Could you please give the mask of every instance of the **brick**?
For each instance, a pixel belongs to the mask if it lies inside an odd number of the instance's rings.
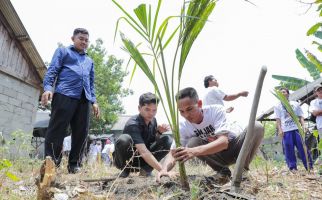
[[[9,102],[9,97],[8,96],[4,94],[0,94],[0,102],[7,103]]]
[[[7,103],[14,106],[21,107],[22,105],[22,101],[17,99],[18,98],[15,98],[9,97],[9,102]]]
[[[4,94],[10,97],[17,98],[17,93],[19,93],[15,90],[10,88],[4,87],[3,90],[3,94]]]

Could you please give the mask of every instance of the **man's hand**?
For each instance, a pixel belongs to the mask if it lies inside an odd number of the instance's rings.
[[[279,138],[280,136],[283,140],[284,132],[282,131],[278,131]]]
[[[46,91],[42,94],[41,101],[42,106],[46,106],[48,103],[48,101],[51,101],[53,96],[53,93],[50,91]]]
[[[194,157],[195,157],[195,153],[193,148],[182,147],[178,147],[180,148],[174,149],[176,150],[171,152],[176,161],[184,162]]]
[[[161,177],[166,176],[170,178],[171,179],[175,178],[178,174],[179,173],[170,171],[169,172],[165,170],[162,170],[158,172],[156,176],[156,182],[159,183],[161,182]]]
[[[165,132],[170,130],[170,126],[166,124],[160,124],[162,125],[158,125],[157,129],[160,134],[161,134]]]
[[[92,104],[93,111],[93,115],[97,118],[99,118],[100,114],[99,108],[97,103],[93,103],[95,104]]]

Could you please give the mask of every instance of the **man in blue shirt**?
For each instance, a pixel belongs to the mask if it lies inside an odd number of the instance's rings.
[[[82,155],[86,141],[89,127],[89,114],[90,110],[89,105],[92,104],[94,116],[99,118],[99,110],[95,95],[94,82],[94,65],[92,59],[88,57],[85,51],[88,46],[89,38],[89,34],[87,30],[82,28],[76,28],[73,33],[72,40],[74,44],[68,47],[60,47],[56,49],[49,67],[44,79],[44,92],[41,100],[43,105],[47,105],[48,101],[52,100],[52,106],[51,117],[45,139],[45,156],[51,156],[57,167],[60,164],[62,155],[62,146],[68,125],[70,125],[72,131],[71,138],[71,149],[68,162],[68,169],[69,173],[75,173],[80,170]]]

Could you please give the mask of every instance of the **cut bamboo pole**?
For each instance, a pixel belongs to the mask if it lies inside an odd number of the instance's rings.
[[[261,93],[263,82],[267,71],[267,67],[263,66],[261,69],[256,88],[255,92],[252,106],[249,121],[246,135],[240,152],[238,156],[234,170],[232,179],[231,192],[236,192],[237,194],[240,190],[240,186],[242,177],[242,174],[245,163],[246,158],[250,151],[251,143],[254,136],[254,127],[258,105]]]

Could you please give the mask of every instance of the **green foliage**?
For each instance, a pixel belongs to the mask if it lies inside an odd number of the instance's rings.
[[[28,155],[33,147],[31,145],[31,133],[26,133],[21,130],[16,130],[10,134],[9,140],[6,140],[5,144],[1,145],[0,146],[0,157],[4,158],[5,157],[9,158],[10,159],[15,159],[19,158],[23,156],[28,156]]]
[[[315,80],[319,78],[320,78],[320,72],[314,64],[315,63],[313,63],[306,58],[302,52],[298,49],[296,49],[296,57],[299,62],[302,66],[303,67],[307,70],[313,79]]]
[[[95,68],[95,86],[97,101],[99,105],[100,109],[101,115],[100,119],[95,119],[91,114],[91,129],[97,130],[101,133],[101,131],[114,124],[117,120],[118,114],[125,112],[122,105],[121,99],[132,93],[132,91],[128,89],[123,89],[122,85],[124,78],[127,74],[122,68],[122,60],[117,59],[114,55],[107,56],[106,50],[103,47],[103,42],[101,39],[97,39],[95,44],[90,45],[90,46],[87,50],[88,55],[93,59]]]
[[[201,190],[200,185],[200,181],[196,180],[192,182],[191,187],[190,193],[191,197],[190,199],[193,200],[197,200],[200,198],[198,198],[200,194],[200,188]]]
[[[272,121],[266,121],[268,122],[264,122],[263,127],[264,125],[264,138],[268,138],[274,136],[276,133],[276,123]]]
[[[320,74],[322,71],[322,65],[321,61],[317,59],[317,57],[307,50],[305,50],[306,56],[298,49],[296,49],[295,54],[296,52],[296,57],[299,62],[301,65],[303,67],[308,71],[311,77],[315,80],[321,77]],[[273,75],[272,78],[276,79],[281,81],[279,85],[287,88],[291,90],[296,90],[305,85],[303,80],[301,79],[297,79],[297,80],[293,77],[281,76],[277,75]],[[314,36],[318,39],[322,39],[322,23],[320,22],[319,22],[315,24],[307,31],[307,36]],[[321,17],[322,15],[322,1],[318,0],[313,3],[318,5],[318,7],[317,12],[320,12],[319,17]],[[320,52],[322,52],[322,45],[319,43],[321,42],[313,41],[312,44],[315,44]],[[290,79],[294,79],[291,82]]]
[[[138,50],[141,45],[136,45],[121,32],[121,38],[124,46],[123,49],[128,53],[135,63],[144,73],[153,85],[156,93],[160,99],[167,118],[172,129],[176,145],[180,146],[179,124],[178,123],[179,117],[176,102],[175,95],[178,91],[180,87],[180,81],[184,65],[191,48],[194,42],[203,28],[208,18],[215,6],[215,0],[200,0],[184,1],[179,17],[171,16],[164,19],[159,27],[157,28],[158,17],[162,2],[162,0],[158,0],[158,5],[153,16],[151,6],[144,4],[139,5],[134,11],[134,16],[125,10],[116,0],[112,0],[117,7],[122,11],[125,16],[120,18],[117,23],[115,32],[117,32],[119,20],[125,20],[144,41],[144,44],[148,45],[149,53]],[[175,52],[172,59],[173,61],[171,72],[166,66],[165,50],[169,43],[173,40],[176,35],[178,36],[177,44],[175,47]],[[179,163],[179,169],[181,178],[181,182],[184,188],[189,185],[186,179],[185,169],[183,163]],[[179,18],[179,24],[172,30],[168,31],[168,24],[172,18]],[[179,66],[176,66],[176,58],[180,53]],[[146,60],[146,57],[152,60],[150,65]]]
[[[9,171],[10,167],[12,167],[12,165],[10,161],[6,159],[2,159],[1,161],[0,159],[0,187],[2,186],[4,179],[4,177],[6,177],[12,180],[13,181],[19,181],[20,179],[15,175]]]
[[[311,82],[306,80],[294,77],[278,75],[272,75],[272,79],[273,78],[277,80],[280,80],[280,83],[278,87],[277,85],[278,89],[280,87],[285,87],[289,89],[290,90],[296,90],[306,85]]]

